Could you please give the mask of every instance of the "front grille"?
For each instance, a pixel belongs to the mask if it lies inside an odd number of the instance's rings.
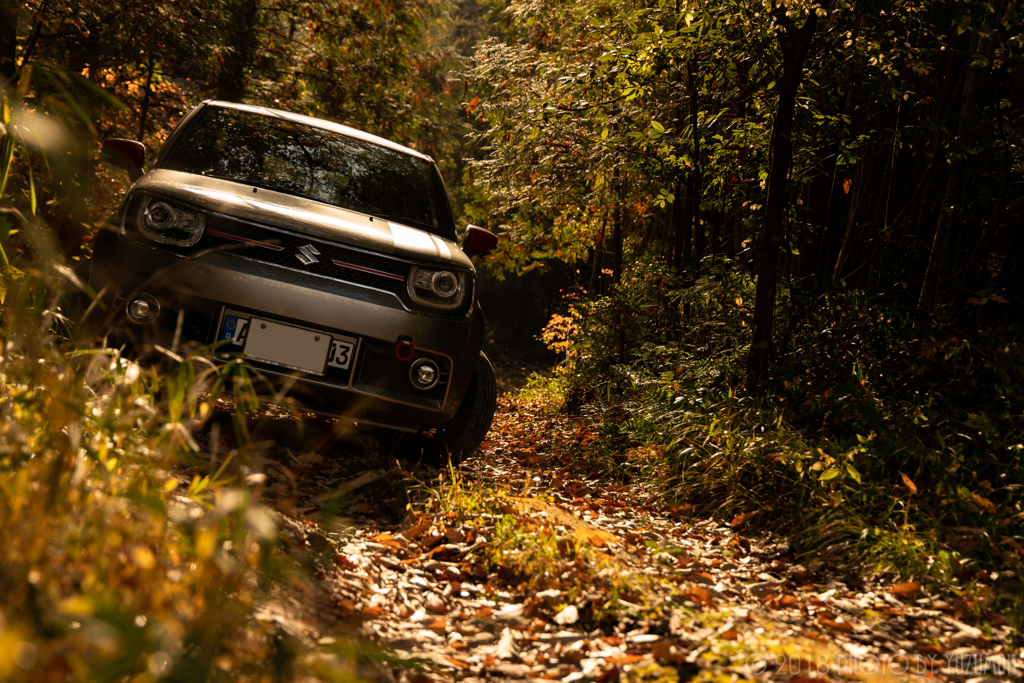
[[[318,276],[384,291],[400,296],[404,293],[409,266],[404,262],[309,237],[282,232],[217,215],[208,215],[204,235],[197,245],[189,249],[189,253],[219,248],[230,249],[231,254],[252,260],[284,267]]]
[[[407,377],[408,364],[398,362],[392,354],[379,353],[368,347],[361,364],[360,378],[363,383],[383,389],[392,390],[404,390],[410,386]]]

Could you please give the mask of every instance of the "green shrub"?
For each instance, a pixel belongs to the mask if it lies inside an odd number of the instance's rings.
[[[578,360],[566,363],[566,408],[614,420],[619,441],[661,445],[671,477],[659,476],[668,494],[697,508],[747,525],[784,531],[808,557],[858,558],[909,576],[941,576],[969,582],[996,569],[1023,569],[1024,397],[1018,388],[1024,376],[1024,350],[1018,329],[991,329],[968,336],[938,329],[924,330],[888,300],[841,289],[799,306],[784,296],[777,311],[779,335],[769,381],[756,396],[745,388],[744,362],[749,341],[750,280],[723,268],[688,287],[659,289],[660,275],[643,276],[651,261],[628,274],[612,295],[587,305],[569,345],[578,349]],[[626,329],[628,356],[619,358],[613,344],[617,330]],[[655,322],[646,329],[639,324],[643,314]]]

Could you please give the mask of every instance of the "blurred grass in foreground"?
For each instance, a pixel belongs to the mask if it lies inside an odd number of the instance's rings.
[[[244,443],[191,478],[172,472],[183,456],[197,447],[192,434],[202,426],[228,374],[238,374],[236,363],[217,368],[200,356],[181,358],[169,353],[162,366],[143,368],[114,349],[98,348],[87,339],[74,339],[74,325],[60,313],[62,305],[82,294],[83,285],[61,257],[61,247],[38,210],[41,190],[52,196],[78,187],[62,180],[87,170],[86,155],[96,156],[74,131],[89,132],[57,100],[31,96],[31,81],[22,80],[17,93],[1,93],[3,125],[0,129],[0,537],[0,681],[279,681],[313,674],[324,680],[356,680],[355,663],[366,659],[365,647],[336,639],[325,649],[302,643],[260,612],[278,578],[298,570],[280,546],[275,513],[250,501]],[[239,400],[235,423],[241,425],[247,401]]]

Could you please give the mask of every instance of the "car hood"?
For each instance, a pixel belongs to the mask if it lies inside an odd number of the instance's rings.
[[[415,228],[304,198],[237,182],[157,168],[134,183],[133,190],[154,193],[188,202],[208,211],[268,225],[314,237],[421,261],[457,265],[473,269],[471,261],[454,242]]]

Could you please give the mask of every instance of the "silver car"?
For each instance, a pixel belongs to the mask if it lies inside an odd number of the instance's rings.
[[[339,124],[278,110],[207,100],[182,119],[145,174],[145,147],[132,140],[109,139],[103,148],[111,162],[128,170],[133,182],[121,205],[117,225],[98,234],[89,276],[91,286],[112,300],[118,317],[106,325],[108,336],[140,348],[210,346],[218,363],[240,359],[260,378],[259,393],[273,401],[286,395],[308,409],[363,424],[426,435],[428,451],[458,459],[473,451],[485,437],[495,409],[496,384],[492,367],[481,351],[484,321],[474,295],[476,273],[469,255],[489,253],[497,239],[486,230],[469,225],[459,245],[448,196],[434,161],[420,152]]]

